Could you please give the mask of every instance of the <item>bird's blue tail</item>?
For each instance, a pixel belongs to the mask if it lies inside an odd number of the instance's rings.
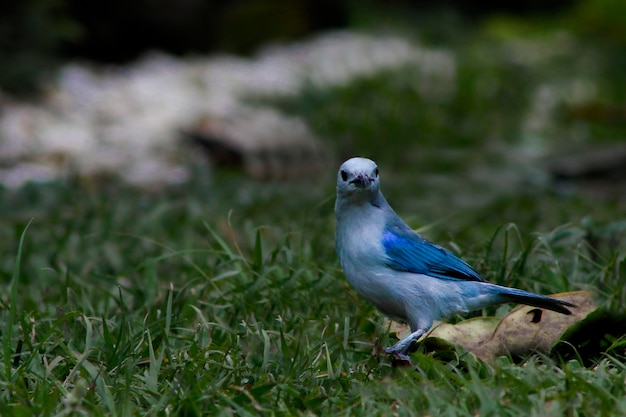
[[[536,294],[513,288],[497,286],[499,290],[499,294],[504,300],[504,302],[512,302],[550,310],[568,315],[572,314],[570,310],[565,307],[578,307],[575,305],[565,301],[550,297]]]

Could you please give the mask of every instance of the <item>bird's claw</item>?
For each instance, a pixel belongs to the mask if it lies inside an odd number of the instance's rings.
[[[392,346],[393,347],[389,347],[382,349],[388,354],[393,355],[392,361],[392,365],[402,367],[407,366],[411,366],[412,364],[411,358],[406,354],[396,349]]]

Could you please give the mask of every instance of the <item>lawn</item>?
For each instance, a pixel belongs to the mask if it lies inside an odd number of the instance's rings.
[[[551,157],[568,151],[610,146],[626,136],[626,122],[580,118],[574,110],[591,103],[602,109],[623,103],[610,44],[604,50],[557,31],[524,36],[499,33],[496,22],[488,29],[467,29],[467,37],[417,39],[438,51],[432,68],[407,66],[331,88],[311,86],[296,97],[251,97],[303,119],[340,157],[320,166],[317,176],[265,183],[197,162],[189,183],[156,190],[138,190],[113,178],[77,179],[0,190],[1,289],[0,294],[0,412],[1,416],[254,415],[608,416],[626,414],[626,341],[617,334],[608,335],[603,350],[570,356],[528,354],[522,358],[502,357],[490,365],[459,349],[444,357],[418,349],[409,368],[394,368],[378,348],[394,342],[381,315],[348,285],[334,253],[334,181],[340,158],[357,154],[375,159],[380,165],[383,191],[397,212],[424,235],[463,257],[490,281],[546,294],[584,289],[598,292],[601,302],[619,312],[626,297],[625,194],[595,192],[575,184],[555,185],[546,169]],[[514,306],[507,305],[481,313],[502,316]]]

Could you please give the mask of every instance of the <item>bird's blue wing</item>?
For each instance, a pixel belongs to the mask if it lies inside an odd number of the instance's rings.
[[[425,239],[404,225],[394,225],[385,229],[382,240],[383,247],[388,258],[388,266],[397,270],[427,275],[443,279],[479,281],[485,281],[473,268],[449,251]]]

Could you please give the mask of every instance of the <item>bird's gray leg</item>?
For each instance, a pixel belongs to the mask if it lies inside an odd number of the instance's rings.
[[[384,351],[389,354],[393,354],[395,358],[402,361],[406,361],[410,362],[410,359],[408,355],[411,346],[413,342],[417,340],[426,332],[430,329],[430,325],[429,327],[423,328],[418,329],[405,338],[401,340],[394,345],[390,347],[384,348]]]

